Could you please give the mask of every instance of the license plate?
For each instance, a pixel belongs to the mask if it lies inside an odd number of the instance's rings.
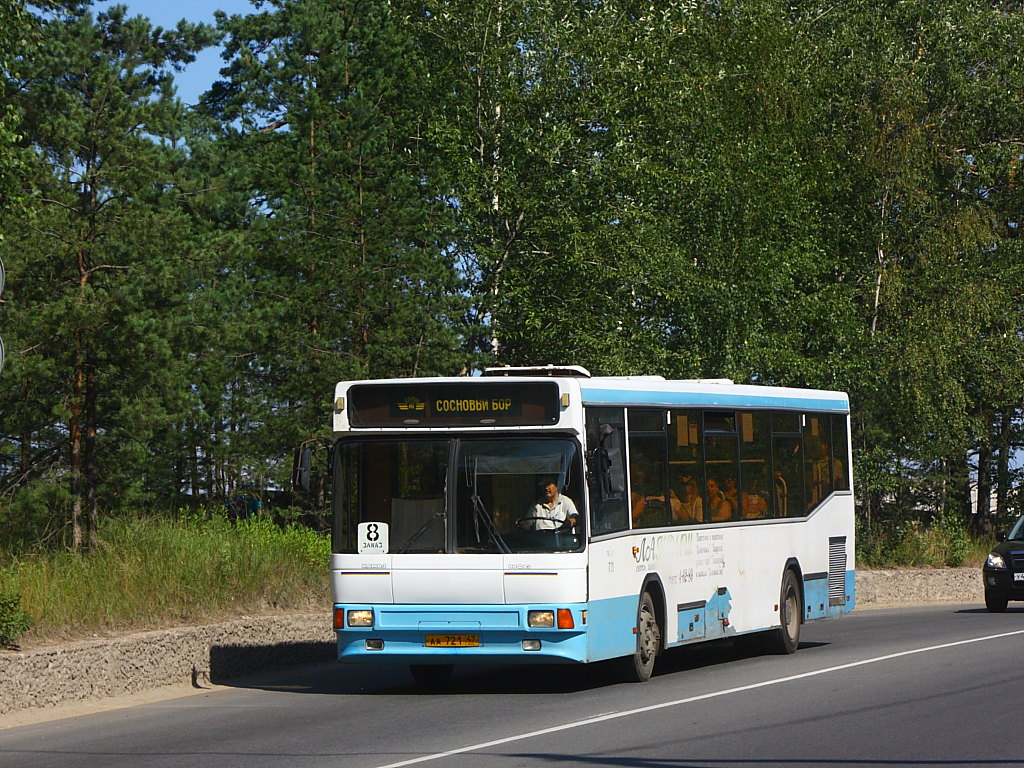
[[[478,634],[454,634],[432,635],[425,635],[425,647],[478,647],[480,644]]]
[[[1015,572],[1013,575],[1015,582],[1024,582],[1024,572]]]

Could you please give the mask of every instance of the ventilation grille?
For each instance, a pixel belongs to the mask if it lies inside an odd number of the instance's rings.
[[[828,597],[830,606],[844,606],[846,601],[845,590],[846,570],[847,566],[846,537],[830,537],[829,542]]]

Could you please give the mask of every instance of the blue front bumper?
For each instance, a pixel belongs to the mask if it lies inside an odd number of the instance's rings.
[[[587,635],[584,620],[586,604],[560,605],[376,605],[335,605],[335,610],[373,610],[374,618],[373,627],[345,627],[335,630],[338,638],[338,661],[348,663],[364,663],[435,664],[485,662],[560,663],[587,661]],[[556,610],[564,607],[572,611],[573,629],[532,628],[526,623],[529,610]],[[479,642],[474,646],[442,647],[427,646],[427,635]],[[525,650],[523,640],[540,642],[538,650]]]

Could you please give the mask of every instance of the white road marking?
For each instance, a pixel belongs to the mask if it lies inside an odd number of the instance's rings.
[[[1009,632],[909,650],[761,682],[628,710],[600,715],[586,719],[494,740],[380,766],[377,768],[395,768],[442,759],[451,756],[466,753],[584,726],[632,716],[648,712],[677,706],[826,674],[912,655],[947,649],[954,647],[1024,634],[1023,630]]]

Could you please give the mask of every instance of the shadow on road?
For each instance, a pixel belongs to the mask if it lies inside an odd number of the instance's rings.
[[[471,694],[488,695],[531,694],[540,695],[582,692],[623,684],[619,661],[567,666],[559,665],[510,665],[478,664],[456,665],[450,682],[442,688],[425,688],[415,683],[406,665],[342,665],[334,661],[334,645],[327,644],[326,654],[320,646],[304,650],[312,656],[303,664],[291,664],[260,672],[213,681],[224,686],[317,695],[372,695],[446,696]],[[655,678],[766,655],[728,640],[722,640],[667,650],[659,658],[655,672]],[[237,651],[279,653],[279,649],[224,649],[224,668],[234,664],[236,660],[227,658]],[[800,650],[825,646],[829,643],[801,642]]]
[[[209,681],[216,684],[233,685],[236,678],[259,673],[264,670],[275,670],[284,667],[317,662],[327,662],[334,659],[336,648],[333,642],[305,642],[301,643],[284,643],[260,646],[211,646],[210,654]]]

